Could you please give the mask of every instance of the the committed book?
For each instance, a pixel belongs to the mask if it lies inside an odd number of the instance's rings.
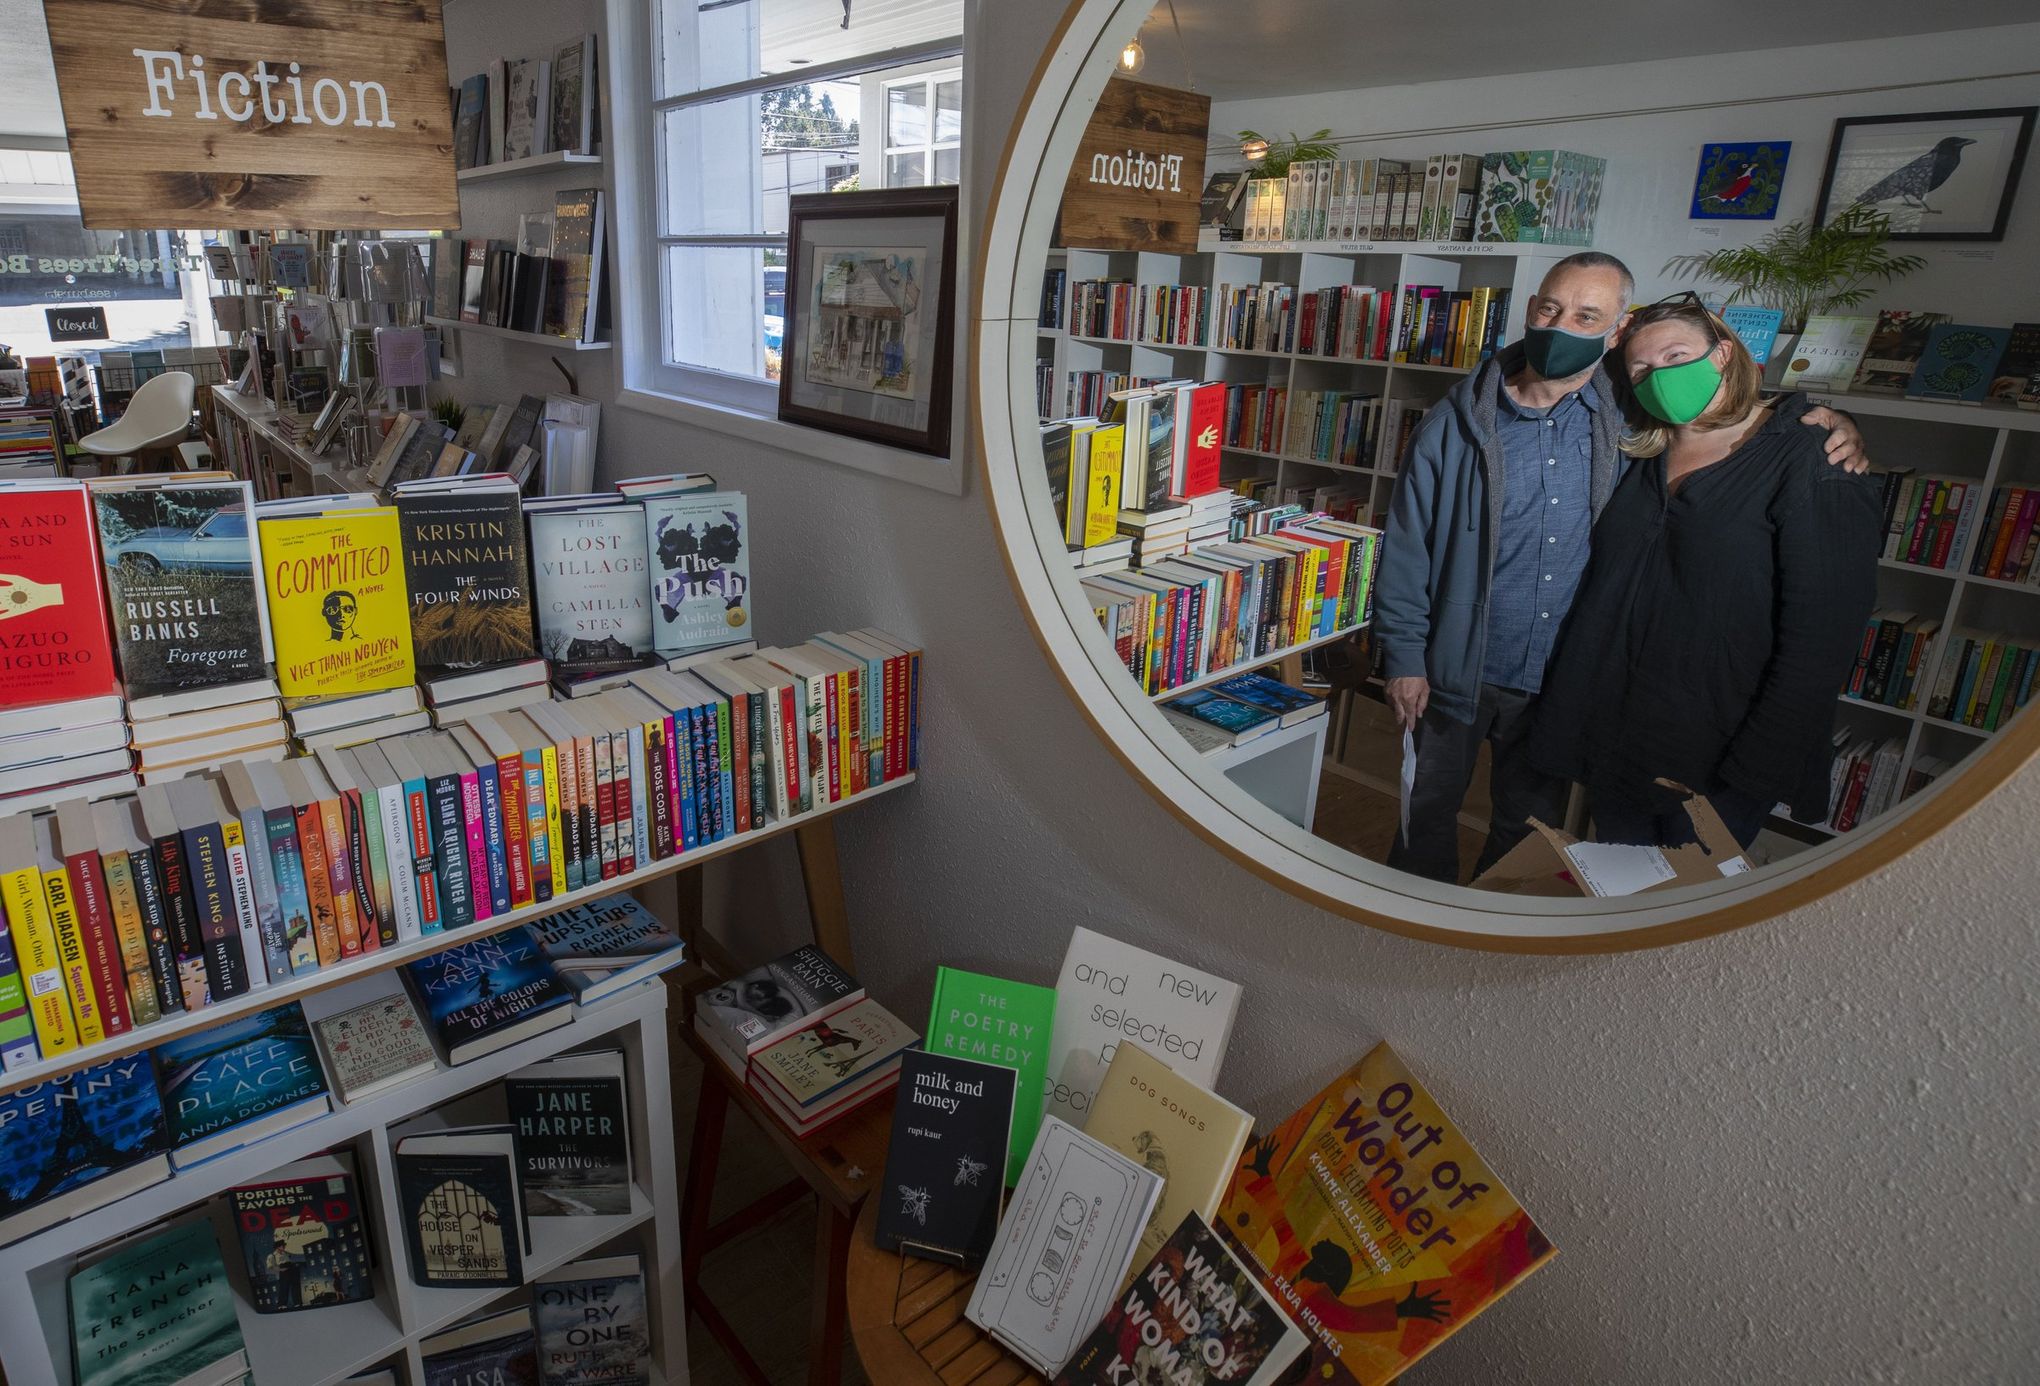
[[[213,1386],[244,1380],[248,1362],[231,1286],[211,1221],[201,1218],[125,1241],[101,1259],[72,1273],[67,1284],[76,1386],[177,1386],[196,1381]]]
[[[440,1050],[449,1064],[458,1064],[570,1021],[572,995],[561,983],[526,926],[515,926],[499,933],[452,947],[438,954],[405,965],[403,975],[433,1031]]]
[[[692,492],[647,497],[644,503],[652,600],[654,646],[662,656],[684,655],[750,637],[753,612],[750,599],[750,541],[746,497],[740,492]]]
[[[274,1170],[260,1182],[229,1189],[228,1198],[254,1306],[258,1313],[281,1313],[330,1307],[374,1298],[372,1246],[363,1220],[363,1206],[349,1163],[337,1155],[322,1155]]]
[[[415,677],[408,605],[397,511],[388,506],[342,508],[329,514],[285,515],[259,520],[268,601],[274,624],[278,683],[285,697],[328,696],[370,692],[412,684]]]
[[[1391,1380],[1556,1253],[1546,1237],[1389,1046],[1383,1042],[1269,1134],[1250,1142],[1214,1221],[1262,1283],[1311,1334],[1309,1380],[1370,1385]]]
[[[1132,1264],[1140,1233],[1152,1212],[1161,1187],[1160,1177],[1054,1117],[1047,1118],[1016,1182],[988,1258],[967,1304],[966,1317],[1002,1341],[1043,1376],[1055,1376],[1106,1312]]]
[[[1202,1218],[1190,1212],[1136,1273],[1131,1283],[1057,1376],[1053,1386],[1124,1386],[1152,1382],[1183,1386],[1273,1386],[1307,1347],[1308,1341]]]
[[[877,1247],[973,1268],[985,1258],[997,1228],[1017,1081],[1014,1069],[912,1049],[903,1055],[884,1176],[873,1196],[881,1201],[873,1236]]]
[[[539,1277],[531,1289],[541,1375],[547,1386],[649,1386],[651,1375],[649,1321],[642,1258],[634,1253],[575,1262]]]
[[[528,516],[540,653],[559,669],[583,671],[632,666],[653,651],[653,626],[644,511],[640,505],[605,503],[579,509],[535,510]]]
[[[1047,988],[939,966],[924,1046],[929,1052],[1000,1064],[1015,1070],[1019,1079],[1009,1140],[1008,1181],[1014,1180],[1034,1143],[1046,1099],[1049,1055],[1057,993]]]
[[[311,1120],[331,1109],[324,1076],[302,1009],[293,1003],[237,1018],[208,1029],[166,1041],[155,1049],[172,1143],[172,1163],[183,1168]]]
[[[450,491],[398,494],[397,502],[415,658],[421,678],[531,658],[537,656],[522,510],[516,488],[506,482],[496,487],[464,487]]]
[[[619,1049],[567,1054],[524,1069],[503,1080],[503,1092],[515,1140],[520,1184],[528,1211],[534,1216],[626,1215],[631,1209],[630,1131],[623,1056]]]

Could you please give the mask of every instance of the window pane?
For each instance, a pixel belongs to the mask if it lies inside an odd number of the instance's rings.
[[[963,0],[854,0],[847,13],[843,0],[655,0],[659,14],[659,97],[667,97],[763,75],[796,75],[802,68],[940,39],[961,37],[963,30]]]
[[[887,111],[886,142],[889,147],[925,145],[928,141],[928,94],[926,83],[914,81],[887,90]]]
[[[665,247],[666,362],[756,378],[775,378],[782,314],[766,315],[768,286],[766,255],[783,265],[783,254],[754,248],[673,246]],[[783,305],[783,268],[774,279]]]
[[[940,184],[954,184],[960,182],[960,149],[949,148],[936,151],[935,158],[935,183]]]
[[[961,140],[962,108],[961,80],[939,81],[936,86],[936,115],[934,141],[940,143]]]
[[[15,211],[0,219],[0,276],[0,341],[28,355],[77,354],[134,346],[163,347],[212,342],[211,316],[204,286],[202,237],[199,232],[145,230],[86,230],[76,212]],[[92,304],[105,305],[111,337],[103,341],[60,345],[51,343],[45,308]],[[187,302],[186,275],[196,275],[196,289]]]
[[[783,234],[787,231],[787,199],[792,195],[829,191],[857,173],[860,85],[850,82],[799,85],[667,112],[661,117],[666,174],[662,235]]]
[[[926,183],[926,155],[917,151],[911,154],[894,154],[888,156],[886,187],[920,186]]]

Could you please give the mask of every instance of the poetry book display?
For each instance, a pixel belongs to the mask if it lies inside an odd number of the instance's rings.
[[[882,1200],[874,1235],[877,1246],[974,1268],[984,1259],[996,1231],[1005,1176],[1017,1074],[1008,1067],[913,1050],[903,1054],[884,1179],[874,1196]]]
[[[1018,1178],[1021,1166],[1034,1146],[1046,1092],[1049,1046],[1057,995],[1051,989],[946,967],[938,967],[925,1047],[929,1052],[999,1064],[1014,1070],[1019,1077],[1009,1141],[1008,1182]]]

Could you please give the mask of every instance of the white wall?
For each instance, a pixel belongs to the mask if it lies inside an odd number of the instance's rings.
[[[912,1020],[923,1015],[938,961],[1049,983],[1072,924],[1080,922],[1236,977],[1247,996],[1221,1088],[1266,1121],[1278,1118],[1379,1037],[1391,1038],[1549,1231],[1561,1257],[1429,1359],[1413,1380],[1503,1386],[1598,1382],[2013,1382],[2040,1372],[2034,1289],[2040,1100],[2040,986],[2031,901],[2040,775],[2029,771],[1997,800],[1887,872],[1814,906],[1721,939],[1641,955],[1572,959],[1482,955],[1404,941],[1312,910],[1208,851],[1120,770],[1067,700],[1019,616],[979,494],[957,499],[611,408],[604,415],[605,475],[705,467],[751,495],[762,638],[875,622],[926,642],[924,782],[839,820],[859,970],[875,994]],[[1058,7],[1034,3],[980,6],[966,63],[972,167],[991,169]],[[473,69],[494,43],[516,52],[600,13],[590,1],[462,0],[447,11],[456,73]],[[728,887],[727,932],[746,958],[767,957],[800,914],[791,851],[747,852]],[[493,399],[549,385],[543,359],[474,341],[462,393]],[[2029,197],[1984,293],[2018,294],[2040,216]],[[510,188],[501,183],[468,190],[477,216]],[[1708,59],[1709,82],[1731,81],[1741,60]],[[1795,152],[1793,194],[1823,142]],[[594,366],[582,385],[609,398],[608,367]],[[2012,55],[1969,34],[1979,64]],[[1506,109],[1504,83],[1467,96]]]

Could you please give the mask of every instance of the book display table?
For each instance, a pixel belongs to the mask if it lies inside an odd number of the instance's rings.
[[[964,1316],[977,1276],[940,1262],[879,1250],[874,1240],[878,1204],[868,1202],[858,1219],[849,1243],[849,1330],[858,1355],[871,1381],[889,1386],[1046,1386],[1042,1378]]]

